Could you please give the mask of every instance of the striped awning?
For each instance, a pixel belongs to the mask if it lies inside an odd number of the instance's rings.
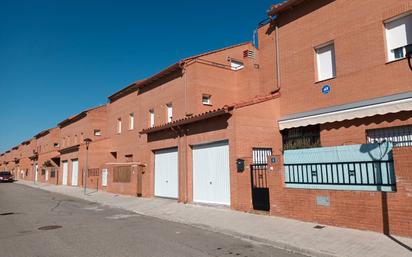
[[[287,116],[284,117],[278,121],[280,130],[286,129],[333,122],[337,122],[341,121],[387,114],[391,113],[395,113],[403,111],[412,111],[412,92],[408,92],[400,94],[382,97],[358,102],[342,105],[319,109],[307,112],[300,113]]]

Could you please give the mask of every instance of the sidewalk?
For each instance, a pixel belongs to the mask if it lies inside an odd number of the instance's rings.
[[[172,200],[153,198],[139,198],[128,196],[116,195],[104,192],[94,192],[84,196],[81,188],[43,184],[35,184],[25,181],[18,181],[17,183],[94,202],[131,211],[139,214],[191,225],[219,232],[253,240],[280,248],[314,256],[326,256],[395,257],[412,256],[412,238],[397,237],[392,239],[382,234],[371,232],[327,226],[322,229],[314,229],[315,223],[304,222],[278,217],[252,214],[235,211],[221,207],[212,207],[189,204],[182,204]]]

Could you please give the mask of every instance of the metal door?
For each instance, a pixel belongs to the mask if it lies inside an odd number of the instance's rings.
[[[253,209],[257,210],[268,211],[270,210],[270,198],[267,173],[268,173],[268,156],[272,155],[272,148],[253,148],[252,150],[253,162],[250,166],[251,176],[251,185]]]
[[[39,181],[38,180],[38,164],[36,164],[35,167],[35,182]]]
[[[62,181],[62,185],[67,185],[68,177],[68,162],[66,161],[61,162],[63,163],[63,168]]]
[[[71,185],[74,186],[78,186],[78,161],[77,159],[73,159],[72,162],[72,176]]]
[[[102,169],[102,186],[107,186],[108,171],[106,167],[105,169]]]
[[[155,152],[155,165],[154,169],[155,177],[155,196],[171,198],[178,198],[178,149],[176,148],[161,150]]]
[[[207,144],[193,146],[193,200],[197,202],[230,205],[230,179],[229,156],[229,146],[227,141],[217,142]]]

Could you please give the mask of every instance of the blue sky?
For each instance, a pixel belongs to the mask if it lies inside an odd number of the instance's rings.
[[[62,120],[87,108],[106,103],[108,95],[126,86],[131,82],[148,76],[185,57],[211,50],[251,40],[253,32],[258,22],[266,18],[266,11],[276,0],[172,1],[56,0],[1,0],[0,8],[0,153],[30,138],[39,131],[52,127]]]

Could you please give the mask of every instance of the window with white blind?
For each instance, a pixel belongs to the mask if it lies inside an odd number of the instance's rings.
[[[129,116],[129,130],[133,130],[134,128],[134,113],[130,113]]]
[[[166,105],[167,107],[167,122],[172,122],[173,116],[173,108],[172,103],[170,103]]]
[[[317,48],[316,49],[317,73],[317,81],[320,81],[332,78],[336,76],[335,54],[334,45],[335,44],[331,43]]]
[[[412,14],[407,14],[409,15],[404,15],[391,20],[385,23],[386,37],[387,52],[388,56],[388,61],[391,61],[401,59],[405,57],[406,51],[405,46],[412,44]]]
[[[118,118],[117,123],[117,132],[119,135],[122,131],[122,122],[121,118]]]
[[[155,121],[154,110],[152,109],[149,110],[150,122],[150,127],[154,127]]]
[[[231,69],[234,70],[239,70],[244,68],[244,64],[243,62],[231,59],[230,61]]]

